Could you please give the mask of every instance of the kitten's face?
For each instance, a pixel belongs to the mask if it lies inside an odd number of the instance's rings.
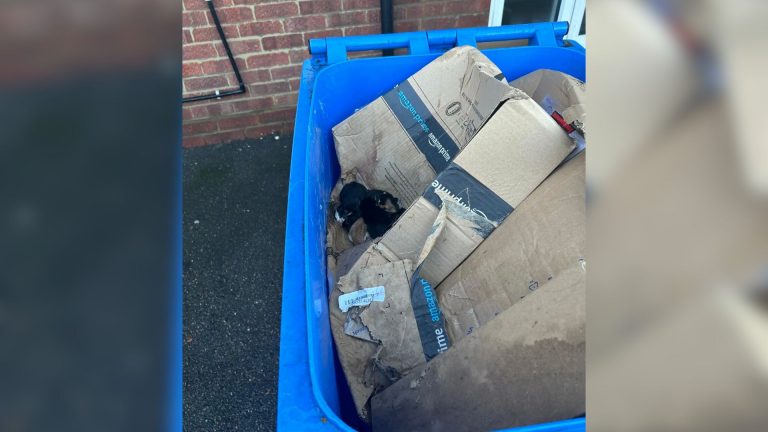
[[[386,192],[380,191],[373,192],[373,197],[377,206],[382,209],[389,213],[397,213],[400,209],[398,199]]]
[[[389,213],[396,213],[399,211],[399,207],[397,203],[397,199],[393,197],[386,197],[378,201],[378,206],[384,210]]]

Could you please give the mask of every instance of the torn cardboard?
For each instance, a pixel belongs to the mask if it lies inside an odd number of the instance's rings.
[[[566,160],[573,158],[586,147],[586,136],[587,124],[585,103],[586,99],[586,87],[585,83],[567,74],[557,71],[546,69],[540,69],[515,80],[509,84],[527,93],[534,100],[566,131],[576,144],[576,148]]]
[[[514,213],[436,288],[440,305],[445,314],[448,333],[454,343],[476,330],[548,281],[567,269],[584,263],[586,242],[585,223],[586,214],[585,177],[585,152],[581,154],[556,170],[523,201]]]
[[[549,115],[556,114],[562,118],[566,124],[578,129],[586,136],[586,84],[570,75],[557,71],[546,69],[539,69],[515,80],[510,83],[511,86],[523,91],[539,104]]]
[[[421,276],[436,286],[477,247],[574,148],[572,141],[556,123],[534,102],[524,94],[518,94],[516,98],[507,101],[456,159],[424,190],[423,195],[412,204],[394,225],[375,245],[385,256],[415,260],[442,205],[439,193],[445,195],[451,204],[448,208],[446,226],[442,235],[422,265]]]
[[[433,182],[379,241],[370,245],[331,293],[330,306],[333,332],[342,366],[347,377],[359,413],[366,418],[365,405],[369,396],[374,392],[376,383],[363,378],[378,350],[376,343],[344,334],[344,328],[351,329],[347,316],[339,309],[337,301],[340,294],[366,287],[355,282],[356,275],[367,273],[369,268],[377,265],[379,272],[392,269],[381,265],[406,261],[414,263],[410,287],[410,306],[413,310],[419,338],[402,338],[409,344],[398,347],[404,352],[421,351],[421,364],[448,348],[450,343],[443,326],[443,314],[438,307],[433,288],[472,252],[513,210],[571,151],[573,144],[563,130],[534,102],[524,94],[519,94],[502,105],[494,116],[463,151]],[[379,307],[378,303],[372,303],[370,308]],[[355,331],[358,336],[365,332]]]
[[[342,174],[356,169],[367,188],[385,190],[398,198],[404,208],[410,205],[430,182],[444,169],[469,142],[501,103],[512,91],[499,69],[476,48],[464,46],[452,49],[430,63],[415,74],[366,106],[333,128],[336,151]]]
[[[565,271],[458,343],[450,350],[430,362],[412,370],[409,376],[395,383],[371,399],[371,408],[373,431],[465,431],[492,430],[572,418],[585,413],[585,271],[578,266]]]
[[[366,261],[366,266],[349,272],[340,278],[337,287],[331,294],[331,309],[333,332],[339,354],[360,416],[366,419],[367,415],[366,403],[372,394],[385,388],[405,375],[413,368],[447,350],[450,346],[443,317],[437,304],[437,296],[430,284],[418,276],[418,267],[429,254],[445,225],[447,209],[443,208],[440,212],[414,267],[411,260],[381,261],[374,248],[365,252],[359,261]],[[351,248],[350,254],[357,248]]]

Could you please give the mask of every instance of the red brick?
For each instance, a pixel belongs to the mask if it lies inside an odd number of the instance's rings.
[[[379,10],[369,10],[366,15],[368,24],[369,23],[380,23],[380,14]]]
[[[421,29],[424,30],[443,29],[447,29],[456,27],[456,21],[457,21],[455,17],[437,17],[435,18],[427,18],[421,20]]]
[[[290,87],[287,81],[279,81],[263,84],[256,84],[249,86],[249,88],[252,94],[261,95],[273,95],[277,93],[282,93],[290,91]]]
[[[260,125],[262,126],[257,126],[249,128],[245,130],[245,136],[249,138],[256,139],[269,135],[277,131],[274,125]]]
[[[224,60],[212,60],[201,63],[202,68],[203,72],[207,75],[212,75],[232,72],[233,69],[228,59]]]
[[[423,5],[419,4],[409,5],[404,7],[405,15],[405,19],[411,20],[415,19],[419,19],[425,17],[423,10]]]
[[[208,6],[204,0],[183,0],[182,5],[183,3],[183,10],[207,10]],[[217,5],[218,7],[218,2]]]
[[[422,17],[426,18],[427,17],[435,17],[443,15],[445,12],[444,8],[446,2],[442,1],[435,2],[427,3],[422,4],[422,13],[423,13]],[[466,0],[462,0],[462,1],[466,3]]]
[[[244,37],[247,36],[260,36],[270,34],[282,33],[284,28],[282,22],[277,20],[273,21],[264,21],[242,24],[238,27],[240,35]]]
[[[252,21],[254,18],[253,12],[250,7],[242,6],[237,6],[233,7],[221,8],[217,9],[217,13],[221,22],[231,23],[235,23]]]
[[[189,30],[185,29],[184,31],[183,29],[183,35],[182,40],[184,44],[192,43],[193,41],[192,32]]]
[[[291,64],[298,64],[302,63],[305,59],[309,58],[309,53],[307,49],[294,49],[289,51],[290,61]]]
[[[195,27],[208,25],[207,12],[203,11],[186,11],[182,13],[182,27]]]
[[[209,117],[210,113],[207,105],[197,105],[193,104],[188,104],[184,106],[188,111],[193,119],[197,119]]]
[[[325,28],[326,24],[325,17],[320,15],[315,15],[311,16],[288,18],[284,20],[284,23],[286,32],[302,32],[310,30],[320,30]]]
[[[272,78],[276,80],[281,79],[292,78],[296,78],[300,76],[302,67],[301,65],[290,65],[292,66],[280,67],[271,69],[271,74]]]
[[[204,136],[199,136],[189,137],[185,136],[184,135],[182,144],[184,148],[197,147],[202,146],[206,144]]]
[[[365,9],[377,8],[380,7],[380,0],[343,0],[343,4],[342,6],[344,10]]]
[[[218,144],[225,143],[238,140],[241,140],[245,138],[244,134],[242,130],[232,130],[234,131],[221,132],[209,135],[205,135],[206,144]]]
[[[240,115],[219,120],[218,125],[219,129],[223,131],[227,130],[238,129],[244,129],[250,126],[258,125],[259,120],[259,116],[255,114],[250,114],[246,115]]]
[[[300,86],[300,78],[295,78],[297,79],[290,79],[289,82],[290,87],[292,91],[298,91]]]
[[[478,13],[486,15],[489,13],[491,0],[472,0],[472,2],[474,6],[474,11]]]
[[[289,17],[298,15],[299,11],[297,4],[294,2],[283,2],[285,3],[263,4],[259,4],[254,7],[256,19],[281,18]]]
[[[299,99],[299,94],[295,89],[290,93],[286,93],[275,96],[275,106],[296,106],[296,103]]]
[[[484,14],[477,15],[467,15],[458,17],[457,21],[456,26],[461,27],[482,27],[487,25],[488,17]]]
[[[210,76],[198,78],[190,78],[183,80],[187,91],[194,92],[201,90],[210,90],[221,89],[229,85],[227,78],[224,76],[218,75],[220,76]]]
[[[273,111],[265,112],[260,114],[259,117],[260,122],[265,124],[270,123],[282,122],[286,121],[291,120],[295,117],[296,107],[292,107],[290,108]]]
[[[219,116],[222,114],[222,106],[224,103],[220,100],[206,100],[208,101],[196,102],[201,105],[192,106],[193,116],[196,119],[202,119]]]
[[[406,21],[396,21],[394,24],[394,28],[395,32],[404,32],[415,31],[419,30],[420,25],[419,21],[411,20]]]
[[[203,75],[203,71],[202,67],[200,63],[182,63],[182,75],[185,79],[187,77],[198,76]]]
[[[234,40],[229,42],[230,48],[234,55],[240,55],[253,53],[262,51],[262,45],[258,39],[246,39],[244,40]]]
[[[277,52],[275,53],[270,53],[251,56],[246,59],[246,62],[248,69],[255,69],[277,65],[282,65],[289,64],[290,59],[288,54],[284,52]]]
[[[304,33],[304,43],[307,45],[310,39],[324,38],[338,36],[343,36],[343,31],[340,29],[328,29],[324,30],[312,32],[308,32]]]
[[[219,41],[221,39],[215,26],[210,26],[208,27],[203,27],[192,29],[192,33],[196,42],[215,41]],[[226,25],[222,26],[224,33],[228,40],[237,38],[240,36],[236,25]]]
[[[272,80],[272,78],[269,70],[262,69],[260,70],[246,71],[241,73],[244,83],[248,84],[257,83],[262,83],[267,82]]]
[[[344,32],[346,36],[356,35],[379,34],[381,29],[379,25],[364,25],[366,26],[349,27],[345,28]]]
[[[203,44],[183,45],[183,59],[186,60],[198,59],[215,58],[219,56],[213,44],[209,43]]]
[[[393,9],[393,17],[395,22],[406,19],[406,7],[398,7],[396,5]]]
[[[287,34],[289,35],[271,36],[262,38],[262,44],[265,50],[269,50],[282,49],[303,46],[304,44],[304,37],[300,34]]]
[[[349,53],[348,56],[349,59],[362,58],[380,57],[382,55],[381,51],[377,50],[372,50],[374,51],[369,51],[355,52]]]
[[[260,97],[258,98],[246,99],[244,100],[233,102],[233,107],[235,111],[240,112],[256,110],[261,110],[269,108],[274,106],[274,101],[272,97]]]
[[[183,121],[188,121],[193,119],[192,114],[192,112],[189,107],[184,107],[182,111],[182,115]]]
[[[367,11],[353,11],[336,14],[328,15],[328,27],[339,27],[359,25],[369,24],[367,16]]]
[[[457,1],[446,2],[444,5],[444,13],[456,16],[463,15],[469,12],[474,12],[468,1],[464,0]]]
[[[214,101],[215,106],[219,109],[215,116],[226,116],[237,115],[239,112],[235,108],[233,104],[233,99],[223,99]]]
[[[299,2],[300,10],[300,15],[306,15],[333,12],[337,12],[341,10],[341,0],[311,0],[307,1],[303,1]]]
[[[214,132],[218,130],[217,122],[208,121],[202,121],[198,122],[184,122],[182,126],[183,126],[183,136]]]

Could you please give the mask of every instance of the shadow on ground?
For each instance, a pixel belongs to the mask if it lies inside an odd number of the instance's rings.
[[[184,356],[184,428],[186,432],[209,431],[272,431],[275,427],[282,269],[286,206],[291,145],[290,137],[267,137],[267,138],[184,150],[184,264]]]

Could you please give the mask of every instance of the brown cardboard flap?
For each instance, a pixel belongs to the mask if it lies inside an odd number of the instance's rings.
[[[412,370],[411,374],[371,398],[373,431],[467,431],[490,430],[572,418],[585,412],[585,271],[579,266],[564,272],[469,336],[461,340],[450,350],[428,363]]]
[[[437,311],[439,319],[436,323],[423,293],[428,292],[436,309],[436,295],[430,286],[422,287],[417,268],[426,258],[439,238],[446,224],[446,207],[439,211],[414,267],[410,259],[387,262],[381,252],[383,248],[372,246],[360,255],[356,247],[349,249],[339,257],[340,271],[344,271],[330,297],[331,323],[342,365],[361,416],[366,418],[367,412],[365,406],[370,395],[386,387],[432,356],[448,348],[449,344],[442,317]],[[383,297],[343,312],[349,304],[342,308],[338,301],[344,296],[351,301],[363,299],[368,300],[367,290],[384,291]],[[361,256],[355,264],[350,267],[346,254]],[[414,293],[414,285],[420,290]],[[439,330],[439,334],[433,335],[435,330]]]
[[[429,233],[429,229],[436,216],[442,198],[435,198],[439,193],[451,199],[445,231],[422,266],[422,276],[434,284],[438,284],[470,254],[512,211],[569,153],[574,146],[570,138],[534,101],[524,95],[518,98],[508,100],[452,164],[437,177],[418,200],[411,205],[397,222],[378,242],[400,259],[415,259]],[[476,219],[481,215],[491,217],[487,224],[479,224]]]
[[[476,48],[464,46],[452,49],[430,63],[408,79],[358,111],[333,129],[337,156],[343,173],[356,170],[368,188],[385,190],[397,197],[404,206],[410,205],[442,169],[449,164],[470,141],[497,108],[514,90],[509,87],[500,70]]]
[[[452,340],[457,341],[475,330],[566,269],[584,262],[586,241],[585,224],[586,207],[585,184],[585,154],[583,153],[562,166],[552,174],[522,202],[514,213],[437,287],[438,298],[446,317],[446,326]]]
[[[515,80],[510,83],[510,85],[523,91],[527,94],[549,113],[556,111],[561,114],[566,123],[571,124],[576,122],[582,132],[586,135],[586,84],[570,75],[557,71],[546,69],[540,69]]]

